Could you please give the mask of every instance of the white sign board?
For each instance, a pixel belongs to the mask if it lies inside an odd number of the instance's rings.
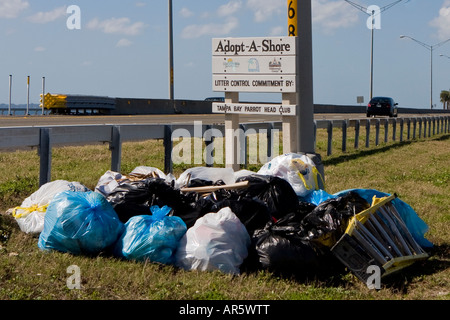
[[[296,116],[296,105],[265,104],[238,103],[222,103],[214,102],[212,105],[212,113],[223,113],[254,114],[275,115],[292,116]]]
[[[286,74],[295,75],[296,65],[296,56],[261,56],[257,57],[239,56],[212,56],[212,74],[250,74],[254,75],[269,74]]]
[[[296,49],[297,37],[257,37],[255,38],[215,38],[212,42],[212,51],[213,91],[241,92],[296,92]]]
[[[244,38],[216,38],[212,39],[212,50],[213,56],[254,56],[269,55],[273,56],[286,55],[296,55],[296,41],[297,37],[290,37],[266,37]]]
[[[213,76],[213,86],[215,91],[244,92],[279,92],[283,93],[296,92],[296,75],[257,75],[259,76],[251,75],[227,75],[217,74]]]

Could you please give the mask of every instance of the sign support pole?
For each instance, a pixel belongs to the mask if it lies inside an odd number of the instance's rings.
[[[287,0],[288,8],[288,36],[296,36],[299,38],[297,50],[297,61],[296,65],[297,71],[297,88],[294,101],[291,103],[297,105],[297,110],[295,124],[291,123],[290,126],[289,134],[297,137],[296,142],[292,145],[296,147],[289,150],[292,152],[305,154],[312,159],[318,169],[321,176],[325,179],[324,167],[320,155],[315,153],[314,125],[313,74],[312,39],[312,15],[311,0]],[[324,189],[323,181],[319,181],[319,188]],[[285,128],[283,123],[283,137],[285,134]]]
[[[289,116],[282,116],[282,129],[283,135],[282,137],[283,153],[290,153],[294,152],[297,148],[296,142],[297,128],[297,117]],[[297,98],[296,93],[282,93],[282,105],[291,105],[296,106],[297,110],[296,111],[298,116],[298,112]]]
[[[231,113],[233,114],[227,113],[225,115],[225,149],[226,167],[231,168],[235,171],[240,170],[240,163],[239,159],[240,149],[240,142],[239,119],[239,114]],[[239,92],[225,92],[225,103],[239,103]]]
[[[313,90],[313,73],[312,66],[313,62],[312,53],[312,30],[311,7],[311,0],[296,1],[296,0],[292,2],[298,2],[297,5],[298,16],[297,21],[297,28],[299,40],[299,45],[297,57],[298,76],[297,79],[297,100],[299,107],[299,111],[297,115],[298,138],[297,143],[297,152],[311,153],[315,153],[314,128],[314,113]]]

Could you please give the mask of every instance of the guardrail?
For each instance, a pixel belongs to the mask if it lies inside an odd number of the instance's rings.
[[[9,110],[8,108],[0,108],[0,115],[5,116],[11,115],[12,116],[26,116],[27,110],[27,108],[18,107],[14,107]],[[41,108],[38,109],[34,108],[29,108],[28,111],[28,115],[36,116],[41,115],[46,115],[50,113],[50,110],[46,109],[45,108],[43,112]]]
[[[207,148],[213,141],[215,137],[224,137],[224,125],[205,125],[200,123],[190,124],[156,124],[140,125],[136,124],[124,125],[93,125],[71,126],[21,127],[6,127],[0,128],[0,151],[6,151],[37,148],[40,159],[40,167],[39,186],[51,181],[52,147],[72,145],[84,145],[94,143],[101,143],[108,144],[111,155],[111,170],[120,172],[121,165],[122,143],[126,141],[138,141],[154,139],[162,139],[164,143],[164,171],[168,173],[173,171],[172,155],[174,138],[185,137],[191,137],[202,138]],[[384,143],[389,141],[389,127],[392,127],[392,141],[403,141],[406,132],[406,140],[429,137],[439,134],[448,134],[450,130],[450,116],[440,116],[436,117],[398,118],[376,118],[349,120],[315,120],[315,141],[317,136],[317,129],[323,128],[327,130],[327,156],[332,154],[334,128],[339,128],[342,132],[342,151],[346,153],[348,140],[347,135],[349,128],[354,128],[355,132],[354,147],[359,148],[361,131],[365,130],[365,147],[369,148],[372,127],[375,131],[375,145],[380,144],[380,128],[384,127]],[[277,132],[281,132],[281,122],[267,122],[263,123],[243,123],[240,127],[245,136],[254,133],[265,134],[267,141],[267,160],[278,154],[279,144],[275,141]],[[241,150],[241,158],[246,166],[248,157],[247,150],[248,139],[243,139],[244,146]],[[213,166],[214,158],[211,152],[206,152],[206,166]]]

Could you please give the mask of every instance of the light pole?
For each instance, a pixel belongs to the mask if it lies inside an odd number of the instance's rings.
[[[373,68],[374,70],[373,64],[374,40],[375,18],[376,14],[379,14],[378,15],[397,4],[404,0],[398,0],[390,4],[380,8],[378,12],[374,10],[373,11],[374,6],[365,7],[348,0],[344,0],[348,3],[359,10],[368,15],[371,17],[371,56],[370,61],[371,59],[370,68],[370,100],[372,99],[373,95]]]
[[[434,45],[430,45],[422,42],[409,36],[401,35],[400,38],[402,39],[406,38],[411,40],[415,42],[424,47],[430,51],[430,99],[431,109],[433,109],[433,50],[441,46],[450,41],[450,39],[448,39],[439,43]]]
[[[173,18],[172,7],[172,0],[168,0],[168,11],[169,21],[168,25],[169,33],[169,51],[169,98],[173,103],[174,95],[174,68],[173,63],[174,65],[173,52],[173,23],[172,16]]]

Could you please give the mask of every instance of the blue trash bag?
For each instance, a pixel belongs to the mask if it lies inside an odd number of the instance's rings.
[[[54,250],[76,254],[82,254],[95,255],[115,244],[115,243],[124,230],[124,225],[119,219],[111,204],[99,193],[91,191],[85,192],[64,191],[55,195],[47,210],[44,222],[44,227],[39,237],[38,247],[43,250]]]
[[[188,229],[185,223],[179,216],[167,216],[172,209],[167,206],[160,207],[155,205],[150,207],[151,215],[139,215],[131,217],[125,224],[125,230],[115,245],[114,252],[116,256],[125,258],[129,260],[157,262],[164,264],[174,264],[174,255],[181,239]]]
[[[428,225],[419,217],[415,211],[411,206],[400,199],[396,197],[392,202],[392,203],[399,213],[400,215],[414,239],[422,248],[433,248],[433,243],[432,243],[424,237],[425,234],[429,229]],[[382,192],[372,189],[347,189],[334,194],[336,196],[340,196],[350,191],[353,191],[359,194],[363,198],[371,204],[374,196],[378,198],[390,196],[390,194]]]
[[[327,193],[325,190],[321,189],[317,189],[319,190],[314,190],[304,196],[298,196],[299,200],[310,203],[314,204],[316,206],[325,201],[332,198],[338,198],[337,196]]]

